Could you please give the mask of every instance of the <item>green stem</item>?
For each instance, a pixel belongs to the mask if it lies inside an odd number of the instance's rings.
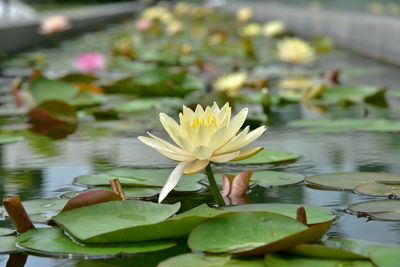
[[[225,203],[223,199],[217,184],[214,177],[211,167],[211,163],[209,163],[206,168],[206,172],[210,186],[211,190],[213,193],[217,201],[219,207],[220,206],[225,206]]]

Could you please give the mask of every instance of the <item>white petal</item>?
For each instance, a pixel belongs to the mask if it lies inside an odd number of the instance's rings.
[[[180,162],[175,168],[170,175],[167,181],[163,187],[160,193],[159,197],[158,202],[161,203],[171,190],[176,186],[179,181],[179,180],[183,174],[183,171],[185,167],[191,163],[192,162]]]
[[[185,167],[184,172],[186,174],[195,174],[205,169],[209,162],[209,160],[197,160],[193,162]]]
[[[224,145],[223,141],[224,141],[227,129],[227,127],[226,126],[222,126],[224,127],[218,129],[211,137],[208,143],[208,146],[214,151],[221,147],[223,145]]]
[[[254,141],[259,137],[265,132],[266,128],[265,126],[262,126],[252,131],[245,136],[241,141],[233,143],[232,141],[232,147],[227,147],[231,150],[230,151],[239,149],[249,144]]]
[[[137,138],[145,144],[155,149],[161,154],[172,160],[177,161],[187,161],[195,159],[190,155],[177,153],[165,147],[163,144],[156,140],[148,137],[141,136]]]
[[[188,120],[192,120],[194,116],[194,114],[193,110],[185,106],[183,106],[183,115],[186,121]]]
[[[180,135],[181,131],[180,126],[176,123],[177,122],[167,115],[163,113],[160,113],[160,121],[167,132],[170,136],[173,141],[178,145],[181,146],[177,137],[178,136]]]
[[[246,118],[248,111],[248,109],[247,108],[243,108],[235,117],[234,116],[230,122],[228,130],[228,133],[226,137],[226,141],[230,140],[231,138],[235,136],[242,126]]]
[[[208,144],[209,140],[209,136],[210,137],[207,131],[204,126],[200,124],[197,128],[194,139],[192,139],[195,144],[200,145],[204,145]]]
[[[245,148],[238,150],[239,154],[236,158],[235,158],[231,161],[239,161],[250,157],[256,154],[262,150],[263,150],[263,147],[252,147],[250,148]]]
[[[216,151],[214,152],[219,154],[229,152],[233,150],[231,149],[236,143],[240,142],[245,138],[248,133],[249,129],[249,126],[246,127],[246,128],[228,142],[221,147]]]
[[[211,108],[214,114],[215,114],[220,111],[220,109],[217,103],[215,102],[214,102]],[[225,105],[228,104],[227,102]]]
[[[175,146],[164,140],[154,135],[149,132],[147,132],[149,136],[156,140],[166,147],[166,148],[175,152],[185,154],[185,152],[181,149],[180,148]]]
[[[220,163],[226,162],[230,161],[234,159],[238,156],[240,152],[238,151],[235,152],[222,154],[218,154],[211,157],[210,160],[210,161]]]
[[[183,150],[184,150],[189,153],[192,153],[193,149],[194,151],[194,147],[193,145],[190,141],[185,138],[181,137],[178,137],[180,142],[182,145]]]
[[[212,152],[211,148],[208,147],[203,145],[199,145],[194,149],[192,153],[194,157],[195,157],[200,160],[205,160],[210,158],[212,154]]]
[[[199,118],[199,119],[203,118],[204,112],[204,111],[201,105],[199,103],[196,107],[194,116]]]

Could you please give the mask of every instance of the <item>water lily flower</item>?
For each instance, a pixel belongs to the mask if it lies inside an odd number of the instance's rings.
[[[185,14],[189,13],[190,9],[191,9],[191,5],[185,2],[180,2],[175,5],[174,10],[175,14],[177,14],[179,16],[185,15]]]
[[[242,29],[241,27],[240,33],[242,36],[249,37],[253,37],[259,35],[261,32],[261,25],[257,23],[252,23],[245,25]]]
[[[240,73],[234,73],[222,76],[217,79],[213,84],[214,89],[218,91],[225,91],[229,93],[234,93],[238,91],[241,87],[243,87],[247,80],[247,75],[244,71]]]
[[[141,32],[145,32],[151,29],[153,25],[153,21],[149,19],[144,18],[140,18],[142,19],[137,20],[135,24],[135,27],[137,31]]]
[[[82,72],[92,72],[97,71],[103,69],[106,65],[106,59],[104,55],[100,53],[92,52],[88,53],[86,53],[78,55],[75,59],[74,64],[77,71]]]
[[[306,63],[315,60],[315,53],[313,49],[310,44],[298,38],[286,38],[277,44],[277,55],[280,60],[294,64]]]
[[[197,105],[195,112],[183,105],[183,112],[179,114],[180,124],[164,113],[160,113],[160,120],[163,126],[171,138],[176,144],[176,146],[148,132],[150,137],[139,136],[139,140],[145,144],[155,149],[163,155],[172,160],[180,162],[172,172],[161,191],[158,202],[161,202],[176,185],[183,174],[194,174],[206,169],[211,184],[209,172],[210,171],[209,162],[215,162],[220,163],[247,158],[254,155],[263,149],[263,147],[258,147],[244,148],[263,134],[267,127],[262,126],[250,132],[248,126],[237,134],[244,122],[248,112],[247,108],[242,109],[237,115],[231,118],[231,108],[227,102],[220,110],[216,103],[211,107],[207,106],[204,110],[200,105]]]
[[[167,23],[173,20],[174,19],[174,15],[166,8],[161,6],[153,6],[144,10],[142,14],[142,18],[148,19],[151,20],[158,20],[164,23]]]
[[[277,85],[279,85],[277,86],[283,89],[304,89],[313,85],[313,81],[311,79],[304,77],[298,76],[290,78],[280,81]]]
[[[247,7],[243,7],[238,10],[236,14],[237,21],[242,23],[248,21],[252,16],[252,9],[251,9]]]
[[[285,28],[284,24],[280,21],[271,21],[264,24],[262,31],[265,36],[272,37],[278,36],[284,33],[285,29]]]
[[[45,34],[45,35],[63,31],[67,30],[72,27],[69,21],[65,16],[59,15],[54,15],[56,16],[51,16],[44,19],[41,23],[39,31],[41,34]]]
[[[183,28],[183,25],[181,21],[177,20],[172,20],[174,21],[169,22],[166,30],[169,35],[174,35],[180,32],[182,32]]]

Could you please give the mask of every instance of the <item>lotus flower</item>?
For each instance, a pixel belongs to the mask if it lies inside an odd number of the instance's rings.
[[[309,62],[315,59],[315,54],[314,50],[310,45],[310,44],[298,38],[286,38],[277,44],[277,55],[280,60],[294,64],[297,64]]]
[[[44,35],[51,34],[57,32],[65,31],[71,27],[69,20],[64,16],[60,15],[54,15],[56,16],[51,16],[44,19],[41,23],[39,31],[42,34],[46,34]]]
[[[237,115],[231,118],[231,108],[227,102],[221,109],[214,102],[214,106],[204,109],[199,105],[197,105],[195,112],[183,105],[183,112],[179,114],[180,124],[175,121],[164,113],[160,113],[160,120],[163,126],[176,145],[170,143],[148,132],[150,137],[139,136],[139,140],[145,144],[155,149],[163,155],[172,160],[180,162],[172,172],[160,193],[159,198],[160,203],[176,185],[183,174],[195,174],[205,169],[210,162],[215,162],[220,163],[247,158],[254,155],[263,149],[263,147],[242,148],[255,140],[264,133],[267,127],[263,126],[249,132],[249,126],[237,134],[244,122],[248,112],[247,108],[242,109]]]
[[[284,24],[280,21],[271,21],[264,24],[263,29],[263,34],[269,37],[274,37],[282,34],[285,30]]]
[[[151,29],[153,25],[153,21],[149,19],[144,18],[140,18],[142,19],[137,20],[135,24],[135,27],[137,31],[141,32],[145,32]]]
[[[248,21],[252,16],[252,9],[251,9],[247,7],[243,7],[238,10],[236,14],[237,21],[242,23]]]
[[[247,75],[244,71],[240,73],[234,73],[226,75],[220,77],[213,83],[213,87],[218,91],[226,91],[229,93],[234,93],[238,91],[241,87],[243,87],[247,80]]]
[[[103,54],[94,52],[89,52],[91,53],[85,53],[80,55],[76,57],[74,64],[76,69],[77,70],[81,72],[92,72],[100,70],[104,68],[106,64],[106,60]]]

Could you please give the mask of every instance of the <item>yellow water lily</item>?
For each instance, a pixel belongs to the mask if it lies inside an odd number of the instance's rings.
[[[148,132],[150,137],[139,136],[139,140],[145,144],[155,149],[163,155],[172,160],[180,162],[172,172],[160,193],[158,202],[161,202],[176,185],[183,174],[195,174],[205,169],[210,162],[215,162],[220,163],[247,158],[254,155],[263,149],[263,147],[258,147],[244,148],[263,134],[267,127],[262,126],[252,131],[250,131],[248,126],[238,133],[242,126],[246,118],[248,111],[247,107],[243,109],[231,119],[231,108],[227,102],[221,109],[216,103],[211,107],[207,106],[204,110],[200,105],[197,105],[195,112],[183,105],[183,112],[179,114],[180,124],[164,113],[160,113],[160,121],[167,132],[176,145],[170,143]]]
[[[309,78],[298,76],[290,78],[289,78],[282,80],[277,84],[278,86],[279,87],[283,89],[304,89],[313,85],[313,80],[312,80]]]
[[[247,75],[244,71],[239,73],[233,73],[222,76],[217,79],[213,84],[214,89],[217,91],[225,91],[229,93],[234,93],[238,91],[241,87],[243,87],[247,80]]]
[[[285,30],[285,28],[284,24],[280,21],[271,21],[264,24],[262,31],[263,34],[269,37],[274,37],[283,34]]]
[[[249,37],[253,37],[259,35],[261,32],[261,25],[257,23],[249,23],[240,29],[240,33],[242,36]]]
[[[247,7],[243,7],[238,10],[236,14],[237,21],[242,23],[248,21],[252,16],[252,9],[251,9]]]
[[[286,38],[277,44],[277,55],[280,60],[294,64],[306,63],[315,60],[315,53],[313,49],[310,44],[298,38]]]
[[[174,16],[167,8],[160,6],[154,6],[149,8],[148,8],[142,12],[142,18],[144,18],[152,20],[158,20],[164,23],[168,23],[174,20]]]

